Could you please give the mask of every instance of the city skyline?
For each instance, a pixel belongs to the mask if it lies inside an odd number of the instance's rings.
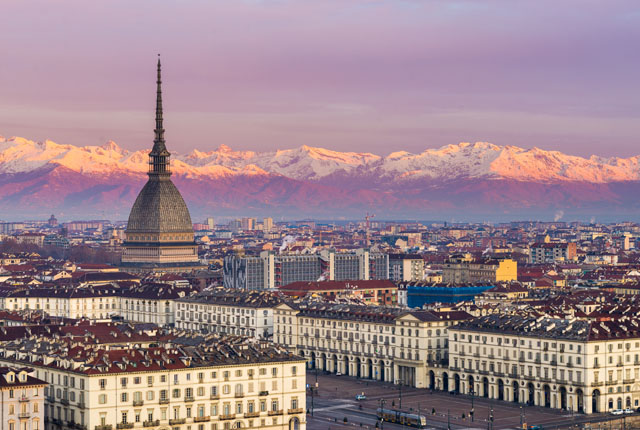
[[[150,90],[148,64],[159,51],[164,56],[166,81],[171,82],[165,93],[167,140],[177,153],[185,153],[193,149],[212,150],[223,144],[239,149],[265,151],[309,145],[343,151],[370,152],[384,155],[400,149],[415,153],[463,141],[487,141],[497,144],[558,150],[575,155],[635,156],[638,131],[638,57],[630,53],[638,34],[638,6],[632,2],[506,2],[422,2],[418,1],[280,2],[256,1],[152,5],[148,2],[99,4],[68,1],[43,5],[38,16],[23,2],[9,2],[6,12],[7,22],[2,31],[12,43],[3,56],[8,66],[1,71],[0,134],[79,145],[101,145],[110,139],[130,150],[146,149],[152,124],[148,116]]]

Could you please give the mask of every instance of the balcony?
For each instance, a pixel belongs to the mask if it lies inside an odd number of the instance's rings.
[[[210,420],[210,416],[201,416],[197,417],[194,417],[193,420],[194,423],[205,422],[211,421]]]
[[[617,383],[617,381],[615,381],[609,380],[611,381],[606,381],[605,385],[609,386],[612,385],[616,385]]]
[[[49,402],[54,403],[55,401],[55,400],[54,396],[50,395],[49,395],[45,397],[45,400]]]
[[[219,400],[220,397],[219,394],[211,394],[210,396],[210,400]]]
[[[244,417],[247,418],[253,418],[261,416],[259,411],[254,411],[256,412],[248,412],[244,414]]]
[[[178,425],[183,424],[187,421],[186,420],[185,418],[179,418],[177,419],[170,419],[169,421],[169,425]]]
[[[595,381],[591,383],[591,387],[598,387],[603,385],[603,382],[601,381]]]
[[[84,409],[86,408],[86,404],[82,401],[78,403],[77,406],[80,409]]]
[[[304,409],[302,408],[294,408],[292,409],[288,409],[287,412],[289,415],[294,414],[303,413],[304,411]]]
[[[244,393],[238,392],[236,392],[234,396],[236,398],[244,398]]]
[[[268,415],[270,416],[283,415],[283,410],[270,410],[272,411],[268,411]]]
[[[67,406],[69,405],[69,400],[64,398],[60,400],[60,403]]]
[[[133,406],[136,407],[143,406],[144,402],[143,400],[133,400]]]
[[[623,367],[623,363],[622,362],[618,362],[616,365],[616,367]]]
[[[184,399],[185,402],[192,402],[194,401],[194,397],[192,396],[185,396]]]
[[[261,396],[267,396],[269,395],[269,391],[260,391],[258,395]]]
[[[628,379],[623,379],[623,383],[626,384],[631,384],[635,382],[635,378],[630,378]]]
[[[234,414],[222,414],[220,415],[219,416],[219,420],[228,420],[235,419],[236,415]]]
[[[130,423],[118,423],[116,426],[117,429],[130,429],[134,427],[134,423],[132,422]]]
[[[159,404],[169,404],[170,400],[167,398],[163,399],[159,399]]]
[[[160,420],[154,420],[150,421],[144,421],[143,423],[143,427],[152,427],[159,426],[160,424]]]
[[[108,424],[104,424],[106,425],[96,425],[94,428],[94,430],[112,430],[112,425]]]
[[[29,398],[25,396],[20,396],[18,400],[20,401],[18,402],[29,402]]]
[[[30,413],[28,412],[22,412],[18,414],[18,418],[21,419],[26,419],[30,418]]]

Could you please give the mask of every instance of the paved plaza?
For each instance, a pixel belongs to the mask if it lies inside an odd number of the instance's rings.
[[[307,405],[309,412],[307,429],[312,430],[331,430],[360,428],[367,429],[376,429],[376,409],[382,404],[389,409],[398,409],[425,415],[427,419],[427,428],[460,430],[465,429],[514,429],[523,428],[523,423],[547,429],[566,428],[583,428],[622,429],[624,424],[628,430],[636,417],[619,418],[610,424],[606,422],[588,425],[583,425],[586,421],[609,420],[613,417],[604,414],[588,416],[557,410],[498,401],[463,395],[453,395],[443,392],[397,386],[377,381],[360,380],[345,376],[326,375],[321,372],[317,375],[318,390],[313,396],[307,395]],[[307,382],[310,388],[316,385],[316,374],[311,370],[307,375]],[[401,429],[403,426],[384,422],[384,429]],[[360,401],[355,400],[355,395],[364,393],[368,399]],[[475,417],[471,421],[470,412],[473,406]]]

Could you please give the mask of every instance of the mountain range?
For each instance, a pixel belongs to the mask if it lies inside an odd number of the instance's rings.
[[[402,151],[383,156],[370,153],[342,152],[305,146],[294,149],[263,152],[235,151],[225,145],[208,152],[194,150],[186,154],[172,154],[172,178],[185,198],[195,221],[207,216],[255,216],[333,218],[362,218],[366,212],[375,212],[378,218],[482,220],[489,219],[545,219],[560,218],[635,219],[640,207],[635,197],[640,190],[640,156],[627,158],[581,157],[535,148],[529,149],[479,142],[449,145],[415,154]],[[147,178],[147,151],[127,151],[111,141],[101,146],[75,146],[48,141],[38,142],[18,137],[6,138],[0,137],[0,217],[7,219],[41,218],[55,212],[61,218],[96,218],[126,219],[135,198]]]

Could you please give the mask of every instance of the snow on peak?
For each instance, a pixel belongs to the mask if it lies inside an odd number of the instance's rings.
[[[205,152],[195,149],[186,155],[176,154],[172,158],[172,169],[175,173],[193,176],[249,175],[276,174],[299,180],[317,180],[334,175],[347,176],[372,175],[400,181],[409,180],[448,179],[464,177],[506,178],[542,182],[565,181],[583,181],[601,183],[615,181],[640,180],[639,157],[621,158],[614,157],[608,158],[593,156],[586,158],[536,148],[526,149],[515,146],[499,146],[486,142],[464,143],[449,145],[415,154],[405,151],[394,152],[384,157],[370,153],[343,152],[304,145],[298,148],[265,152],[235,151],[226,145],[220,145],[216,150]],[[110,140],[103,145],[79,147],[59,144],[48,140],[36,142],[20,137],[0,138],[0,173],[26,172],[48,165],[59,165],[78,172],[98,174],[110,174],[116,172],[145,173],[148,167],[148,154],[146,150],[129,152]]]

